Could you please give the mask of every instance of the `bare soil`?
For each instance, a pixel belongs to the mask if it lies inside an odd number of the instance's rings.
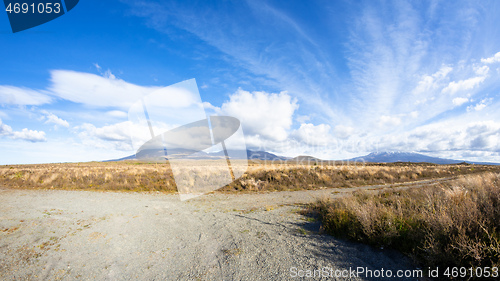
[[[311,190],[237,194],[233,193],[212,193],[186,201],[180,201],[177,194],[105,192],[85,191],[0,189],[0,280],[26,279],[31,280],[258,280],[289,280],[301,270],[315,270],[329,268],[335,270],[354,269],[362,267],[374,270],[406,270],[415,268],[410,261],[397,252],[339,240],[321,233],[320,223],[313,218],[302,214],[304,204],[311,203],[323,198],[342,196],[358,189],[376,190],[395,187],[384,185],[356,188]],[[360,276],[345,278],[329,278],[329,280],[380,280]],[[432,184],[434,181],[412,182],[412,186],[420,184]],[[393,280],[415,280],[415,278],[396,278]],[[322,279],[318,277],[307,280]]]

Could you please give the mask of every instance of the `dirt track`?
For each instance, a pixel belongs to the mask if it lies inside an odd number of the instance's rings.
[[[184,202],[180,201],[177,195],[46,190],[38,191],[0,189],[0,279],[65,280],[81,279],[90,280],[289,280],[301,270],[311,270],[329,268],[342,270],[351,268],[364,267],[374,270],[391,269],[395,275],[397,270],[413,269],[412,265],[398,253],[343,241],[318,233],[319,223],[311,222],[297,212],[301,208],[293,203],[313,202],[319,198],[342,196],[349,189],[335,189],[257,194],[209,194]],[[330,278],[327,280],[381,280],[360,275],[359,278]],[[417,280],[413,279],[393,278],[383,280]],[[365,189],[378,189],[383,187],[378,186]],[[320,278],[306,278],[314,281]]]

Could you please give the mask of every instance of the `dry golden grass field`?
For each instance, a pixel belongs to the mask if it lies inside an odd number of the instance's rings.
[[[419,266],[464,267],[500,267],[500,166],[474,165],[465,164],[445,165],[405,163],[386,164],[344,165],[338,163],[301,165],[291,163],[271,164],[250,162],[246,173],[242,177],[217,191],[227,193],[253,193],[260,196],[258,192],[307,190],[369,186],[385,186],[381,191],[355,191],[309,205],[308,212],[319,216],[324,231],[338,237],[387,248],[394,248],[410,256]],[[177,189],[169,164],[122,161],[118,162],[99,162],[0,166],[0,187],[11,189],[47,189],[176,193]],[[199,169],[210,160],[202,160],[206,162],[190,162],[200,177],[207,177],[208,170]],[[414,181],[415,184],[398,185]]]
[[[412,257],[414,261],[423,267],[464,268],[473,272],[489,269],[498,272],[500,264],[500,175],[497,171],[470,175],[463,175],[454,180],[440,182],[439,184],[401,190],[394,190],[369,194],[365,191],[355,192],[350,196],[331,200],[325,200],[312,205],[311,210],[319,213],[325,230],[334,236],[377,246],[396,249]],[[483,279],[472,275],[472,280]],[[440,276],[444,277],[444,272],[440,272]]]
[[[437,178],[455,177],[459,175],[500,171],[500,167],[477,165],[445,165],[401,163],[393,164],[347,165],[332,164],[328,165],[265,164],[253,162],[249,164],[247,172],[238,180],[220,189],[225,192],[238,191],[273,191],[315,189],[400,183]],[[99,162],[21,165],[8,165],[0,166],[0,185],[8,188],[25,189],[50,189],[112,191],[156,191],[172,193],[177,191],[174,179],[169,165],[164,163],[147,163],[132,161],[122,161],[118,162]]]

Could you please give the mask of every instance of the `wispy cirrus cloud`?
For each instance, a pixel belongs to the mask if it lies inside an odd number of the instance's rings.
[[[52,98],[47,91],[40,91],[22,87],[11,86],[7,85],[0,85],[0,105],[22,105],[20,106],[29,105],[41,105],[50,103],[53,99]]]
[[[51,85],[47,88],[52,94],[60,98],[77,103],[93,106],[104,107],[113,107],[128,108],[135,102],[142,97],[160,88],[158,87],[147,87],[136,85],[115,77],[111,72],[107,72],[104,76],[97,75],[91,73],[79,72],[68,70],[52,70],[50,79]]]
[[[380,9],[377,3],[367,3],[361,10],[362,15],[355,20],[351,31],[349,63],[354,83],[354,108],[362,120],[371,120],[374,116],[391,115],[400,115],[406,112],[419,112],[420,119],[405,118],[400,125],[410,128],[424,123],[438,115],[451,109],[452,104],[450,98],[441,95],[441,92],[456,93],[460,91],[475,90],[486,78],[486,74],[479,76],[473,70],[474,62],[467,57],[474,43],[469,40],[472,34],[479,36],[483,35],[478,24],[481,15],[477,7],[468,2],[452,7],[445,3],[427,6],[420,6],[410,2],[400,1],[385,9]],[[447,21],[439,20],[446,13]],[[370,123],[366,123],[370,127],[375,127]],[[456,80],[459,76],[464,78]]]
[[[382,147],[389,149],[438,151],[451,151],[458,148],[446,144],[455,143],[448,134],[436,134],[432,142],[417,142],[416,132],[431,125],[438,127],[453,124],[475,112],[498,106],[494,99],[500,88],[500,80],[495,72],[500,49],[499,30],[490,27],[498,24],[496,13],[500,12],[498,5],[465,1],[454,3],[439,2],[421,3],[406,1],[384,2],[362,1],[353,5],[308,3],[308,10],[314,10],[319,20],[312,24],[286,6],[276,2],[249,1],[243,4],[227,3],[220,5],[217,10],[212,7],[203,8],[203,13],[187,4],[157,2],[153,5],[136,2],[125,1],[132,6],[137,15],[145,17],[148,24],[159,31],[172,32],[176,28],[189,32],[230,57],[235,68],[243,68],[255,75],[262,75],[266,78],[257,82],[288,92],[291,97],[296,97],[300,106],[296,114],[300,116],[283,135],[295,136],[297,140],[306,140],[309,134],[313,139],[318,132],[336,139],[337,144],[358,143],[358,153]],[[477,122],[497,117],[493,110],[488,117],[474,116]],[[456,131],[466,130],[469,123],[456,123]],[[325,24],[324,18],[336,18]]]
[[[224,54],[229,56],[236,73],[243,69],[250,71],[255,77],[247,77],[243,79],[251,79],[250,83],[257,83],[288,92],[301,100],[302,105],[314,108],[321,119],[336,118],[342,118],[322,99],[329,99],[328,95],[323,91],[326,86],[332,94],[335,90],[334,84],[337,80],[335,70],[331,65],[328,53],[324,51],[316,40],[307,34],[308,29],[295,20],[285,12],[274,7],[269,3],[258,1],[252,1],[235,3],[229,2],[222,3],[218,10],[208,4],[193,10],[191,5],[177,2],[157,2],[149,3],[130,1],[124,1],[133,7],[133,13],[145,18],[148,25],[160,31],[168,34],[172,33],[172,25],[195,35],[210,45],[215,47]],[[170,21],[164,21],[167,16]]]
[[[172,43],[168,50],[186,56],[186,61],[196,61],[196,71],[205,72],[207,77],[200,88],[206,94],[224,83],[226,91],[206,95],[205,106],[206,111],[239,117],[246,129],[248,143],[286,155],[312,153],[321,158],[339,159],[349,154],[359,155],[376,150],[421,151],[441,155],[493,158],[500,160],[495,142],[498,134],[500,79],[500,36],[499,4],[487,1],[424,2],[404,1],[317,2],[313,1],[282,2],[276,1],[229,1],[212,4],[201,1],[196,4],[179,1],[123,1],[130,6],[133,14],[143,18],[146,25],[160,32],[150,32],[147,42],[165,46]],[[50,79],[43,90],[7,85],[0,85],[0,105],[6,108],[31,108],[24,113],[42,126],[52,125],[69,129],[46,132],[72,134],[78,145],[99,147],[106,151],[130,149],[125,123],[128,107],[140,98],[158,88],[128,81],[95,63],[96,74],[60,68],[50,71]],[[17,130],[1,122],[0,133],[7,139],[43,139],[40,129],[20,131],[25,125],[14,126],[10,119],[22,115],[11,110],[5,119]],[[183,77],[192,71],[194,66],[180,68]],[[178,97],[170,101],[181,103],[190,100]]]

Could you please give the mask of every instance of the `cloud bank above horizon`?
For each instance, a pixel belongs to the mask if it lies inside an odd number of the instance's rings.
[[[345,159],[377,151],[414,151],[433,156],[476,161],[500,162],[500,19],[495,16],[500,10],[500,3],[460,1],[456,3],[427,2],[417,3],[402,1],[378,3],[367,1],[356,4],[340,3],[295,2],[293,6],[271,1],[225,2],[214,5],[199,2],[196,6],[179,2],[150,2],[122,1],[126,7],[123,13],[142,23],[144,29],[154,33],[143,42],[177,56],[184,51],[186,59],[195,63],[184,70],[186,78],[197,78],[207,114],[236,116],[242,123],[248,147],[289,156],[306,154],[325,159]],[[88,67],[85,71],[62,64],[57,68],[46,68],[49,77],[34,86],[0,80],[0,140],[10,151],[23,150],[48,162],[102,160],[132,154],[126,112],[133,102],[167,84],[137,79],[124,69],[103,71],[101,62],[81,61]],[[35,158],[17,159],[15,153],[8,153],[1,164],[29,162]],[[166,120],[163,129],[179,126]]]

